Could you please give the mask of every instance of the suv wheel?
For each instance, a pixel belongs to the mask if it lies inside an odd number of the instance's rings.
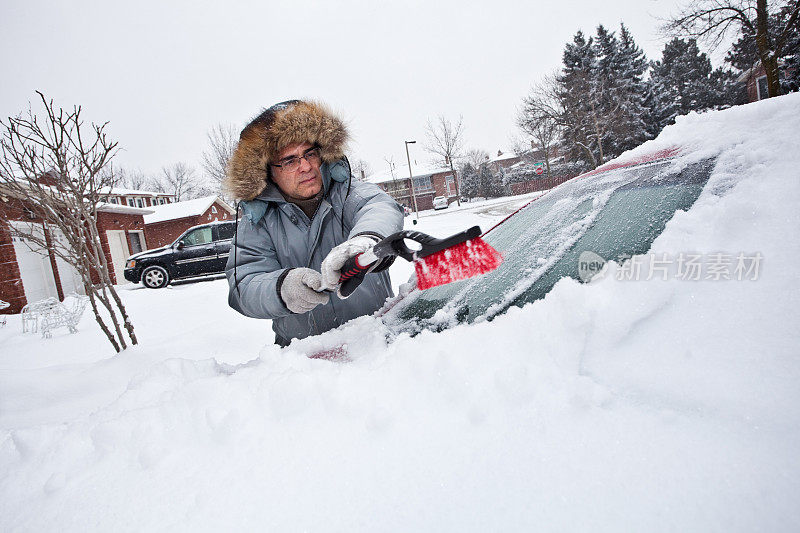
[[[150,266],[145,269],[142,274],[141,280],[144,286],[152,289],[163,288],[169,283],[169,274],[166,269],[160,266]]]

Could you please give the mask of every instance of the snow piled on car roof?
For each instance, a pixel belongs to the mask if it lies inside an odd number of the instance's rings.
[[[36,345],[0,329],[0,339],[15,351],[0,357],[0,530],[115,530],[532,531],[788,531],[800,522],[796,496],[800,490],[800,376],[797,266],[800,262],[800,182],[800,93],[720,111],[682,117],[655,140],[622,156],[631,159],[679,145],[686,163],[714,157],[717,163],[702,194],[689,211],[677,213],[641,260],[646,273],[655,258],[683,253],[761,256],[759,273],[742,279],[678,280],[672,263],[665,280],[618,281],[619,264],[611,263],[606,275],[587,284],[563,278],[544,299],[484,322],[387,340],[390,333],[375,317],[363,317],[325,335],[298,342],[283,350],[269,344],[253,354],[253,336],[269,343],[265,322],[247,321],[247,335],[236,325],[248,319],[220,313],[215,327],[205,318],[225,297],[192,286],[157,292],[159,302],[182,301],[187,326],[173,327],[159,313],[161,328],[141,332],[141,345],[113,359],[91,361],[79,350],[63,353],[64,365],[36,367]],[[129,300],[143,302],[153,291],[122,291]],[[335,360],[309,358],[323,352]]]

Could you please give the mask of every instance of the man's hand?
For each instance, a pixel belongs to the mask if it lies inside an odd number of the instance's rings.
[[[341,268],[349,258],[364,252],[369,249],[380,240],[376,237],[365,235],[359,235],[348,240],[332,249],[321,265],[321,272],[323,287],[327,289],[335,289],[338,285],[341,272]]]
[[[307,268],[292,268],[285,276],[279,290],[280,297],[286,306],[291,312],[299,314],[307,312],[311,310],[318,305],[327,303],[329,300],[329,294],[317,291],[321,288],[322,280],[320,273],[314,270]]]

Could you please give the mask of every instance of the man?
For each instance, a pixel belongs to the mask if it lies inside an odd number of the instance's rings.
[[[348,134],[342,121],[318,103],[293,100],[278,104],[266,110],[242,130],[238,145],[229,163],[226,187],[241,204],[243,216],[238,225],[226,268],[230,306],[246,316],[272,319],[277,345],[286,346],[293,339],[323,333],[351,319],[376,312],[393,294],[387,270],[392,259],[378,262],[351,296],[344,300],[335,293],[341,267],[347,259],[366,250],[379,240],[402,229],[403,213],[398,204],[375,185],[351,180],[351,172],[343,153]]]

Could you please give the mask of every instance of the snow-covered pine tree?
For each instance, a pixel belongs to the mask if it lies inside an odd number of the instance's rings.
[[[661,60],[652,64],[651,84],[654,95],[653,102],[653,130],[658,131],[668,124],[673,123],[676,116],[693,111],[700,111],[735,102],[724,102],[724,98],[730,98],[733,75],[722,70],[713,71],[710,61],[705,53],[700,52],[695,39],[686,40],[674,38],[664,46]]]
[[[800,90],[800,26],[787,38],[786,49],[787,55],[785,56],[783,67],[784,76],[781,81],[784,92],[795,92]]]
[[[495,177],[491,171],[488,164],[486,164],[481,166],[478,177],[479,185],[479,195],[485,197],[495,197],[499,196],[497,187],[495,183]]]
[[[649,136],[654,138],[666,125],[671,123],[679,113],[679,103],[678,84],[674,79],[674,74],[671,69],[670,59],[651,62],[649,82],[649,93],[647,101],[648,111],[647,129]]]
[[[653,138],[647,132],[647,120],[648,114],[647,99],[650,93],[650,85],[644,80],[648,67],[648,63],[644,53],[638,46],[625,25],[621,22],[619,37],[619,71],[617,76],[620,86],[621,110],[622,119],[616,133],[615,143],[618,155],[627,150],[632,149],[648,139]]]
[[[604,125],[602,141],[605,161],[615,157],[625,151],[639,145],[648,138],[645,119],[647,115],[645,100],[647,93],[647,85],[643,79],[648,65],[643,52],[636,44],[627,28],[621,23],[619,39],[602,25],[598,26],[595,41],[595,51],[597,59],[596,80],[596,90],[601,97],[600,114]]]
[[[581,159],[593,168],[629,149],[649,138],[646,122],[648,111],[646,100],[648,87],[644,80],[647,65],[646,58],[623,23],[620,30],[620,38],[602,25],[598,26],[596,36],[586,39],[579,30],[571,43],[567,43],[563,56],[564,67],[556,80],[560,86],[559,96],[562,112],[560,123],[563,129],[563,144],[569,160]]]
[[[467,198],[473,198],[479,195],[479,188],[478,173],[471,163],[467,162],[460,169],[460,194]]]
[[[601,162],[613,158],[618,150],[616,146],[617,130],[623,129],[622,102],[624,98],[622,87],[622,82],[619,78],[620,66],[619,43],[614,33],[606,29],[603,25],[598,25],[594,42],[596,63],[592,78],[593,88],[598,104],[594,112],[596,121],[594,134],[598,137],[598,148],[602,153]]]
[[[592,38],[586,39],[581,31],[577,31],[572,42],[566,45],[562,58],[564,66],[556,79],[558,85],[557,94],[561,110],[559,121],[562,128],[563,151],[569,160],[583,160],[590,168],[595,168],[602,162],[598,148],[598,140],[595,134],[593,109],[598,107],[596,88],[594,81],[596,64],[595,51]]]

